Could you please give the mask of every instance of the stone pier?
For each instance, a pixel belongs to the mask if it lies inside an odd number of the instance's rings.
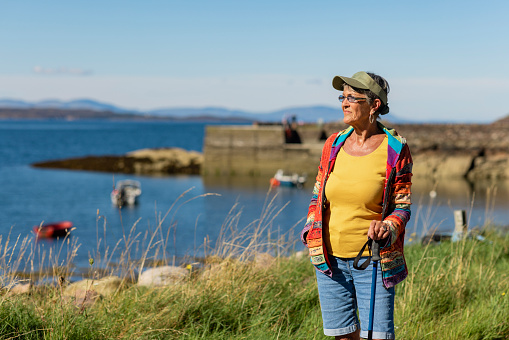
[[[278,169],[282,169],[286,172],[306,173],[315,177],[323,143],[318,140],[319,134],[318,128],[314,126],[309,126],[298,128],[303,144],[285,144],[283,127],[278,125],[260,126],[255,125],[251,126],[207,126],[204,145],[204,161],[201,173],[205,176],[273,176]]]
[[[485,180],[509,180],[509,117],[504,121],[488,124],[402,124],[398,125],[386,124],[393,127],[408,140],[414,162],[413,174],[415,178],[441,179],[452,178],[462,178],[470,181]],[[325,142],[319,140],[320,130],[316,124],[299,125],[297,129],[303,144],[286,144],[283,129],[281,125],[225,126],[207,126],[204,147],[204,161],[201,172],[204,176],[272,176],[280,168],[288,172],[307,173],[311,179],[316,175],[322,147]],[[323,126],[327,136],[346,127],[344,124],[330,123]]]

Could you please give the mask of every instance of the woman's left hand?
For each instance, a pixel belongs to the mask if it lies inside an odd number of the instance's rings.
[[[386,225],[380,221],[372,220],[369,228],[367,236],[373,240],[377,240],[384,239],[389,236],[390,233],[388,229],[387,225]]]

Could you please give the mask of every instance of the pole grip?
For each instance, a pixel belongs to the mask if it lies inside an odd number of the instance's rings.
[[[372,256],[371,260],[374,261],[379,261],[381,260],[380,253],[380,248],[379,241],[377,240],[372,240],[372,247],[371,245]]]

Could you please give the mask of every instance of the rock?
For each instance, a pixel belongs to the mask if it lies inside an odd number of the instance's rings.
[[[193,151],[188,151],[178,148],[164,148],[160,149],[143,149],[131,152],[125,156],[130,157],[144,161],[134,162],[134,169],[135,173],[146,174],[169,173],[183,173],[194,174],[199,173],[203,160],[203,156],[201,153]]]
[[[304,258],[308,258],[307,257],[309,253],[306,251],[297,251],[293,256],[298,259]]]
[[[72,283],[64,289],[64,295],[69,296],[77,297],[79,291],[94,291],[102,296],[110,296],[117,292],[121,287],[122,281],[119,277],[113,276],[108,276],[103,278],[96,280],[87,279]]]
[[[190,275],[190,271],[184,268],[173,266],[162,266],[148,269],[142,273],[139,277],[138,281],[138,285],[143,286],[166,286],[180,283],[181,282]]]
[[[479,151],[471,150],[472,151],[452,152],[426,151],[419,153],[413,157],[413,176],[420,178],[444,179],[447,178],[466,178],[471,181],[509,179],[509,155],[507,152],[493,151],[488,152],[484,149]]]
[[[11,288],[9,290],[9,294],[15,295],[28,294],[31,292],[32,285],[29,283],[25,283],[27,284],[16,284]]]
[[[95,171],[110,172],[132,174],[161,175],[178,174],[199,174],[203,160],[203,154],[193,151],[188,151],[178,148],[162,148],[160,149],[144,149],[131,152],[123,156],[93,156],[41,162],[32,164],[35,167]]]
[[[74,304],[77,308],[88,308],[92,306],[101,296],[100,294],[93,290],[85,290],[77,288],[75,292],[74,299],[75,297]]]
[[[275,260],[274,256],[268,253],[259,253],[255,255],[254,260],[254,264],[256,269],[263,269],[271,267]]]
[[[488,179],[492,180],[503,179],[509,179],[509,157],[505,154],[498,153],[496,154],[492,154],[481,157],[476,158],[475,165],[468,174],[467,178],[473,181],[481,179]]]
[[[462,155],[460,154],[454,155],[442,153],[441,154],[429,152],[424,152],[413,157],[413,175],[416,177],[422,177],[438,179],[441,178],[462,178],[467,175],[476,156],[467,154]]]

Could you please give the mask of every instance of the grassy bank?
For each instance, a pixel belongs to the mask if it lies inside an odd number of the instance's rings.
[[[36,287],[31,294],[11,295],[4,291],[0,299],[0,338],[5,339],[316,339],[330,339],[322,334],[320,311],[313,268],[306,257],[258,257],[260,260],[213,257],[199,270],[190,269],[193,273],[185,283],[165,288],[149,288],[132,285],[89,306],[64,297],[60,287]],[[403,283],[397,286],[396,307],[396,334],[398,339],[509,339],[509,237],[489,233],[485,241],[469,240],[424,247],[418,244],[407,247],[406,252],[410,275]]]

